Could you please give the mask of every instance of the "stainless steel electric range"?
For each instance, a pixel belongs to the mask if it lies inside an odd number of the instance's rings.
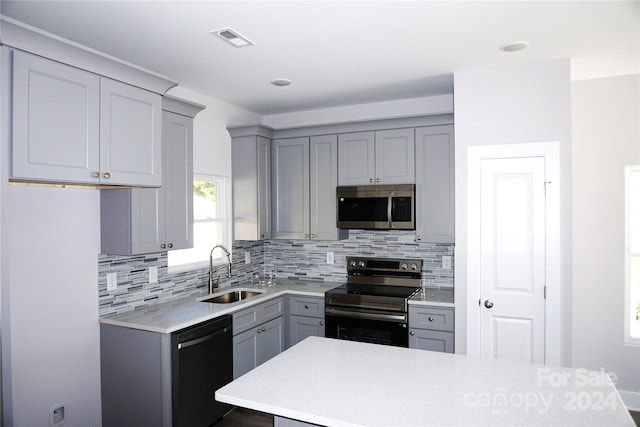
[[[346,284],[325,292],[325,337],[408,347],[408,301],[420,288],[421,280],[422,260],[414,259],[347,257],[347,267],[348,279]]]

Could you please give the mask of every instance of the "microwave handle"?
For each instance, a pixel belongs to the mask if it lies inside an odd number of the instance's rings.
[[[393,194],[396,192],[392,192],[388,197],[387,211],[387,215],[388,219],[389,227],[391,229],[393,228],[392,215],[392,204]]]

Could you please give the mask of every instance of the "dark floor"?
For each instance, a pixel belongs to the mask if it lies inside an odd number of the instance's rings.
[[[262,413],[243,408],[236,408],[226,415],[223,420],[216,423],[211,427],[273,427],[274,424],[272,415]]]
[[[215,427],[273,427],[273,416],[266,414],[242,408],[237,408],[225,416],[223,420],[215,424]],[[630,413],[637,426],[640,427],[640,412],[630,411]]]

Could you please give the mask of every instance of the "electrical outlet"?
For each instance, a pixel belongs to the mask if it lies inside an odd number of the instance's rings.
[[[60,403],[51,407],[49,417],[49,427],[59,427],[63,426],[66,422],[65,411],[65,403]]]
[[[158,267],[156,266],[151,266],[149,269],[149,283],[157,283],[158,281]]]
[[[326,255],[326,263],[329,264],[334,264],[334,252],[327,252]]]
[[[250,252],[244,252],[245,264],[250,264],[251,262]]]
[[[110,291],[116,290],[117,286],[117,273],[108,273],[107,276],[107,290]]]
[[[452,267],[452,257],[450,256],[443,256],[442,259],[442,268],[447,269],[451,269]]]

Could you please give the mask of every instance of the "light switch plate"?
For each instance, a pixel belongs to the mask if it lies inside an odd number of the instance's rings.
[[[157,283],[158,281],[158,267],[156,266],[151,266],[149,269],[149,283]]]
[[[113,272],[115,273],[108,273],[107,276],[107,289],[108,291],[112,291],[117,289],[117,273]]]
[[[245,264],[250,264],[251,262],[250,252],[244,252],[245,262]]]
[[[450,256],[443,256],[442,259],[442,268],[447,269],[451,269],[452,267],[452,257]]]
[[[334,264],[334,252],[327,252],[326,255],[326,263],[329,264]]]

